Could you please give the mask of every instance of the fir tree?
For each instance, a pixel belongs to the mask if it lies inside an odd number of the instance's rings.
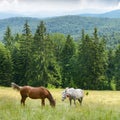
[[[14,77],[15,81],[19,79],[20,84],[24,84],[22,85],[28,84],[28,83],[31,78],[32,66],[31,67],[32,61],[32,44],[33,40],[30,28],[30,25],[29,27],[27,20],[25,24],[24,23],[23,33],[21,37],[20,37],[18,42],[19,42],[20,45],[19,48],[20,49],[14,49],[14,63],[15,64],[17,65],[17,67],[15,66],[14,67],[15,72]],[[16,56],[15,56],[16,53],[18,55]],[[19,67],[19,69],[17,68],[18,67]],[[17,51],[16,50],[17,50],[19,51]],[[15,52],[16,51],[16,52],[15,54]],[[20,57],[17,57],[18,56]]]
[[[11,52],[13,48],[12,49],[13,45],[13,40],[14,42],[11,30],[9,26],[8,26],[4,35],[3,43],[4,43],[6,48],[8,48]]]
[[[115,52],[114,65],[115,63],[115,75],[116,89],[119,90],[120,90],[120,45],[119,45]]]
[[[12,61],[10,51],[4,47],[4,45],[0,43],[0,85],[7,86],[9,86],[12,80]]]
[[[54,56],[53,48],[53,44],[49,36],[46,32],[46,28],[43,22],[44,21],[41,21],[39,26],[38,26],[34,37],[33,52],[34,50],[33,58],[34,62],[33,63],[34,67],[33,68],[34,74],[35,78],[34,76],[34,81],[32,81],[32,84],[36,85],[40,85],[47,86],[49,83],[54,85],[58,87],[60,84],[60,79],[61,79],[59,70],[59,66],[57,65],[56,58]]]
[[[82,37],[82,40],[80,46],[79,44],[78,58],[77,67],[78,65],[77,72],[77,76],[76,80],[78,87],[83,87],[85,89],[104,89],[105,78],[105,74],[107,63],[106,53],[105,49],[105,45],[104,41],[101,41],[98,36],[97,33],[97,29],[95,29],[94,31],[94,35],[91,39],[88,35],[85,35],[85,37]]]
[[[62,65],[61,63],[62,67],[62,87],[65,87],[70,85],[71,81],[72,79],[73,81],[71,70],[72,72],[71,61],[72,58],[75,54],[75,45],[73,41],[73,38],[69,35],[68,34],[66,41],[65,46],[64,46],[62,51],[61,54],[61,61]]]

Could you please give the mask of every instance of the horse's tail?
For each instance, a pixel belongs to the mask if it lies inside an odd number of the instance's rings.
[[[89,92],[84,92],[82,89],[82,93],[84,97],[85,95],[88,96],[89,94]]]
[[[86,92],[85,94],[86,96],[89,95],[89,92]]]
[[[12,82],[11,85],[12,88],[17,90],[20,91],[21,87],[18,85]]]

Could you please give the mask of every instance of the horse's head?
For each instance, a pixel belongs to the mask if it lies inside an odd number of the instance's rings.
[[[62,93],[62,101],[64,101],[65,100],[67,96],[66,91],[65,91],[63,92]]]
[[[54,107],[56,106],[56,100],[54,98],[50,103],[51,106]]]

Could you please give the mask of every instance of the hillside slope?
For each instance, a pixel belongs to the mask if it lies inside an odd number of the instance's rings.
[[[23,27],[24,24],[26,20],[29,22],[32,32],[34,33],[37,27],[37,26],[40,22],[42,19],[45,23],[47,28],[47,32],[52,33],[57,33],[57,32],[65,34],[71,34],[75,39],[81,36],[81,30],[84,29],[86,33],[91,34],[92,34],[95,27],[99,30],[98,31],[99,35],[104,36],[108,36],[110,38],[108,42],[108,43],[112,41],[112,42],[118,43],[120,38],[118,36],[120,32],[120,28],[119,26],[120,22],[120,18],[116,19],[104,18],[84,17],[79,16],[75,15],[72,16],[65,16],[50,18],[45,19],[31,18],[20,17],[16,18],[12,18],[0,20],[0,38],[2,39],[3,36],[7,26],[10,26],[11,29],[13,34],[18,33],[16,32],[22,33]],[[114,38],[114,42],[113,40],[114,34],[117,34],[117,38],[118,39]]]

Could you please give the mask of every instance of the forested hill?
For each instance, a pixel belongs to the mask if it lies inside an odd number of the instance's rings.
[[[120,43],[120,26],[119,28],[120,22],[120,18],[105,18],[87,17],[83,17],[76,15],[72,15],[74,16],[65,16],[49,18],[44,19],[32,18],[25,18],[20,17],[14,18],[4,19],[0,20],[0,38],[2,41],[2,38],[6,29],[6,28],[8,25],[11,29],[13,34],[17,33],[18,32],[22,32],[23,28],[23,25],[27,19],[30,26],[33,33],[34,33],[37,27],[37,26],[42,19],[45,23],[47,28],[47,30],[49,33],[53,33],[60,32],[58,33],[68,34],[72,35],[75,39],[79,39],[77,38],[80,37],[81,33],[81,30],[84,29],[86,33],[91,34],[92,34],[95,27],[99,30],[98,31],[99,35],[104,36],[106,36],[107,43],[109,46],[113,46],[119,43]]]

